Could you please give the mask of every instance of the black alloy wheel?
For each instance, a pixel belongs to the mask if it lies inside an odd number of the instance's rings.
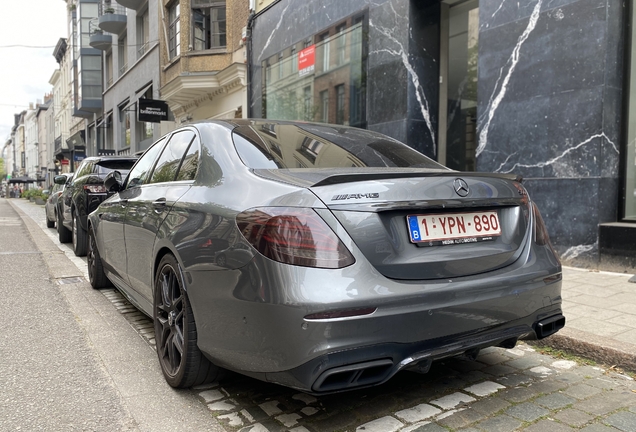
[[[154,296],[154,315],[155,337],[158,357],[165,378],[169,385],[176,388],[186,388],[213,380],[218,376],[219,369],[203,356],[197,345],[197,332],[192,309],[185,291],[178,263],[173,255],[165,255],[159,265],[155,279]]]
[[[71,242],[72,238],[72,234],[70,230],[64,226],[62,221],[62,217],[58,211],[57,216],[57,224],[58,238],[60,243],[67,243]]]
[[[90,229],[88,235],[88,242],[87,261],[89,280],[93,288],[96,289],[107,287],[111,285],[111,284],[105,274],[103,267],[102,262],[97,246],[93,229]]]
[[[73,249],[76,256],[85,256],[87,253],[87,235],[86,231],[82,228],[80,223],[79,218],[74,211],[72,215],[73,219],[72,229],[72,235]]]

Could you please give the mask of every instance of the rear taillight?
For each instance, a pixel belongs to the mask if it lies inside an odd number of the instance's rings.
[[[106,187],[103,185],[84,185],[83,187],[85,191],[87,191],[91,193],[106,193],[107,191]]]
[[[538,208],[534,202],[532,206],[533,211],[534,227],[534,239],[537,244],[542,246],[547,244],[551,246],[548,233],[545,225]]]
[[[342,268],[353,264],[355,260],[349,251],[321,217],[313,209],[274,207],[272,208],[259,208],[240,213],[236,219],[239,230],[249,243],[262,254],[271,259],[282,263],[307,267],[330,268]]]

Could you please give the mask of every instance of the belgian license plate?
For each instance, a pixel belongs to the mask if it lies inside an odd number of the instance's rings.
[[[407,215],[407,222],[411,243],[430,243],[434,245],[461,244],[491,240],[502,234],[497,211],[484,211],[426,215]]]

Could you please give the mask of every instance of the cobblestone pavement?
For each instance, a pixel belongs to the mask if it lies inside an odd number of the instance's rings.
[[[586,365],[540,353],[532,346],[522,343],[513,349],[491,348],[482,351],[475,362],[458,357],[434,363],[429,373],[422,375],[407,371],[401,372],[384,385],[368,389],[327,396],[315,397],[286,388],[231,373],[220,382],[191,389],[228,431],[253,432],[277,431],[310,432],[343,431],[388,432],[484,431],[560,431],[579,430],[591,432],[613,431],[636,432],[636,382],[631,376],[607,367]],[[151,321],[126,301],[117,290],[108,289],[101,291],[149,344],[154,345],[154,333]],[[19,207],[46,229],[44,223],[43,208],[21,202]]]

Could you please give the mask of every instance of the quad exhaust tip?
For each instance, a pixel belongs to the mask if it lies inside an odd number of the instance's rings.
[[[326,371],[318,378],[312,388],[315,392],[327,392],[336,391],[371,385],[379,383],[386,379],[390,373],[393,367],[393,361],[390,359],[377,360],[334,368]]]
[[[565,326],[565,317],[560,314],[539,321],[534,325],[534,329],[537,337],[537,339],[542,339],[547,337],[555,333],[561,329]]]

